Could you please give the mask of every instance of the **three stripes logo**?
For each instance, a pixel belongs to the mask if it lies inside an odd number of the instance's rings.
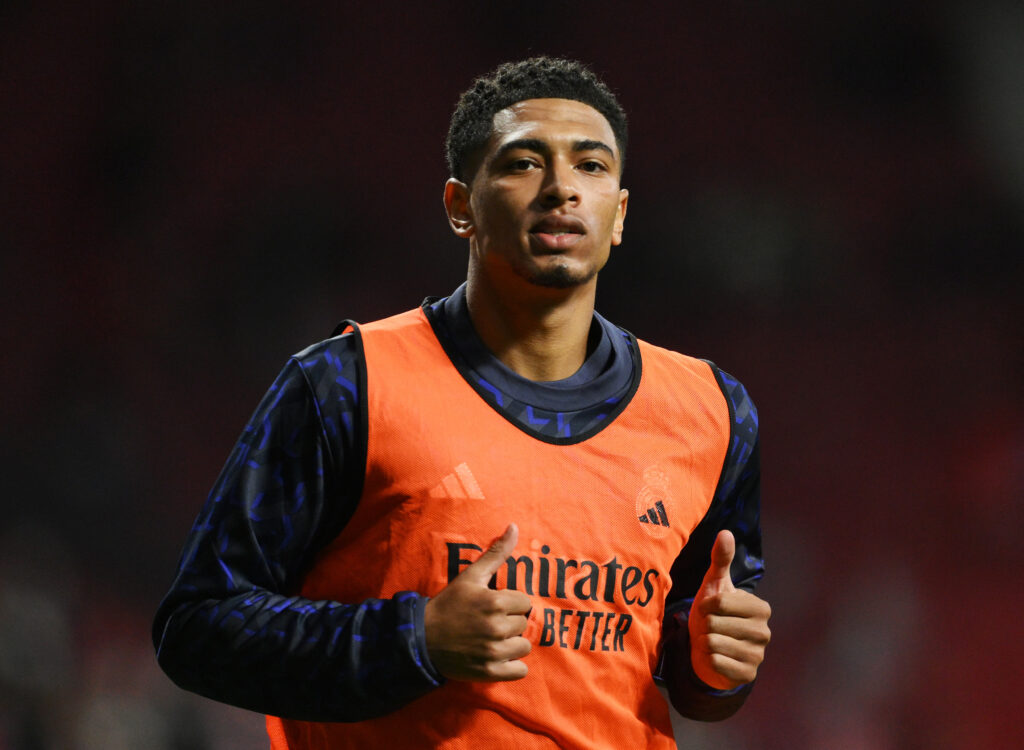
[[[669,489],[669,481],[667,476],[656,464],[644,469],[643,476],[644,485],[638,494],[636,500],[636,508],[637,518],[645,532],[656,538],[662,537],[669,533],[670,523],[668,509],[672,507],[672,499]]]
[[[665,508],[662,500],[658,500],[653,508],[648,509],[646,514],[638,516],[638,520],[642,523],[650,523],[666,527],[670,526]]]
[[[446,498],[457,500],[467,499],[480,500],[486,499],[479,485],[466,462],[456,466],[454,472],[444,477],[441,482],[428,493],[430,497],[439,499]]]

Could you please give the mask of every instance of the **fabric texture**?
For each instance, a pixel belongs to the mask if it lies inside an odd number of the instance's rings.
[[[507,684],[451,682],[380,720],[312,729],[299,722],[284,722],[290,748],[355,748],[386,740],[409,748],[544,747],[553,742],[561,748],[674,747],[667,708],[653,683],[672,564],[710,505],[729,443],[729,409],[708,364],[640,343],[643,371],[637,390],[596,433],[570,443],[540,439],[507,420],[476,395],[445,353],[421,309],[361,329],[367,372],[369,446],[363,494],[359,509],[307,575],[301,593],[305,598],[345,601],[392,597],[405,588],[434,596],[514,520],[520,527],[520,545],[498,575],[496,585],[527,592],[535,601],[526,635],[533,643],[527,678]]]
[[[311,569],[359,514],[368,471],[370,391],[360,336],[348,332],[310,347],[289,360],[249,421],[190,532],[173,582],[154,619],[153,638],[161,666],[179,686],[219,701],[317,726],[321,722],[361,722],[390,715],[447,686],[426,655],[423,616],[427,593],[409,588],[356,600],[315,599],[301,593]],[[463,286],[447,299],[430,300],[421,307],[435,338],[460,376],[466,396],[444,410],[441,424],[429,425],[435,438],[471,402],[518,434],[550,449],[587,441],[623,416],[616,411],[633,396],[643,370],[640,342],[595,313],[590,356],[579,374],[557,384],[530,383],[508,370],[482,346],[469,321]],[[732,572],[735,585],[752,591],[762,574],[757,413],[743,386],[712,364],[688,360],[712,378],[727,412],[728,441],[709,504],[671,566],[671,588],[665,595],[661,658],[652,668],[655,679],[667,685],[675,708],[694,719],[719,719],[737,710],[752,687],[721,693],[701,684],[689,670],[686,616],[707,565],[714,537],[721,528],[732,529],[738,544]],[[427,491],[465,498],[487,487],[483,471],[463,460],[449,462]],[[557,600],[549,633],[573,651],[577,615],[562,616],[562,610],[597,612]],[[531,551],[536,576],[545,559],[556,576],[558,561],[581,560],[580,550],[556,547],[536,533],[519,547],[535,538],[552,548],[548,554]],[[649,506],[634,509],[638,528],[643,509],[651,531],[663,520],[655,498]],[[579,508],[557,520],[582,527],[590,517]],[[423,372],[393,372],[395,389],[405,380],[423,380]],[[682,382],[663,384],[667,394],[688,387]],[[617,632],[613,624],[606,643],[614,647]],[[667,521],[675,528],[676,515],[665,506]],[[487,539],[466,541],[482,547],[502,529]],[[465,548],[462,559],[471,559],[476,550]],[[545,631],[541,612],[539,641]],[[629,593],[644,590],[640,582]]]

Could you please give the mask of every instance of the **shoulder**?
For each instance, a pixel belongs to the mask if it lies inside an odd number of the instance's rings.
[[[739,380],[710,361],[703,360],[710,368],[722,393],[728,404],[734,425],[742,425],[756,433],[758,420],[758,414],[757,409],[746,387]]]
[[[717,387],[715,374],[716,366],[711,362],[673,350],[653,344],[642,339],[637,339],[637,345],[645,369],[656,368],[667,371],[677,378],[694,379]]]
[[[318,404],[322,406],[332,403],[354,403],[358,401],[362,352],[358,333],[350,331],[316,343],[294,354],[288,363],[301,373]]]
[[[641,356],[645,373],[653,373],[660,376],[664,382],[675,388],[700,395],[706,404],[717,411],[728,412],[728,419],[734,432],[738,423],[756,431],[757,419],[756,409],[745,387],[739,380],[710,361],[658,346],[642,340],[637,340],[638,349]]]
[[[645,372],[653,370],[663,375],[666,382],[675,383],[677,388],[700,391],[707,404],[718,403],[722,409],[728,409],[729,430],[731,434],[730,457],[740,447],[740,454],[746,454],[757,441],[758,433],[758,410],[747,389],[741,381],[711,361],[684,354],[638,339],[637,343]]]
[[[344,368],[347,363],[355,359],[359,354],[357,336],[352,330],[313,344],[292,355],[291,361],[308,375],[312,373],[320,374],[323,370],[337,372]]]
[[[330,401],[356,402],[365,385],[365,359],[364,338],[375,339],[381,337],[402,341],[406,340],[410,329],[419,326],[429,327],[421,309],[417,308],[402,313],[364,324],[346,320],[338,325],[332,337],[313,344],[291,356],[289,364],[299,370],[319,403],[324,404]]]
[[[758,415],[756,407],[746,388],[742,382],[710,360],[699,358],[661,347],[642,340],[638,340],[645,367],[652,362],[664,363],[686,376],[692,377],[706,383],[713,383],[724,399],[729,410],[731,421],[735,424],[745,425],[756,432]]]

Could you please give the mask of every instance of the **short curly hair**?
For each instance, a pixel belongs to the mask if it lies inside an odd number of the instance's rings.
[[[584,64],[568,59],[539,56],[516,62],[504,63],[488,75],[477,78],[469,89],[462,94],[452,116],[446,143],[446,157],[451,176],[465,182],[472,159],[486,144],[492,133],[493,118],[496,113],[520,101],[539,98],[555,98],[575,100],[591,106],[606,118],[613,131],[623,167],[627,137],[627,117],[613,92]]]

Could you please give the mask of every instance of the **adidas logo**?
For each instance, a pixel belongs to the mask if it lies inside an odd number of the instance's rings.
[[[430,497],[440,499],[446,498],[457,500],[463,499],[484,500],[485,498],[480,487],[467,464],[463,463],[455,467],[454,472],[444,477],[441,482],[428,493]]]
[[[670,527],[670,525],[663,502],[660,500],[655,503],[654,507],[648,508],[645,514],[638,516],[638,520],[642,523],[648,523],[665,527]]]
[[[671,533],[667,508],[675,508],[670,482],[666,473],[657,465],[652,465],[643,470],[643,485],[636,497],[634,511],[642,529],[649,536],[656,539],[665,537]]]

